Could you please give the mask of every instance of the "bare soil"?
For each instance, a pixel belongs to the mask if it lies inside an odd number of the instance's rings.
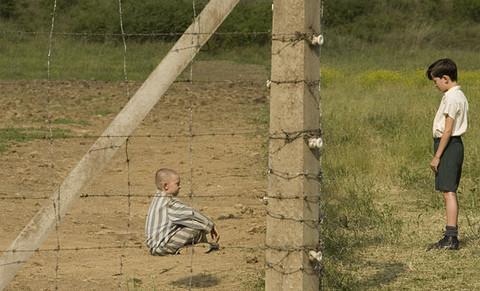
[[[265,114],[268,93],[264,85],[267,73],[262,67],[221,62],[205,62],[194,65],[194,78],[198,75],[198,82],[174,84],[128,141],[128,150],[121,148],[102,174],[83,190],[83,198],[78,199],[58,227],[58,231],[53,230],[46,241],[17,274],[6,290],[176,290],[187,289],[212,290],[250,290],[261,280],[264,260],[262,247],[265,233],[265,214],[261,199],[266,189],[266,123],[261,121]],[[0,154],[0,209],[0,250],[5,250],[36,212],[46,203],[53,203],[48,198],[94,142],[128,100],[127,89],[131,96],[142,83],[87,81],[0,81],[0,128],[48,128],[47,120],[54,121],[52,127],[70,130],[70,138],[50,140],[44,139],[11,143],[6,151]],[[201,210],[216,222],[220,236],[221,250],[207,255],[201,246],[184,250],[180,255],[164,257],[150,256],[144,244],[144,221],[151,197],[155,190],[153,178],[155,172],[160,166],[178,169],[182,179],[182,198],[184,202]],[[206,134],[189,138],[190,125],[194,134]],[[186,197],[193,191],[193,199]]]

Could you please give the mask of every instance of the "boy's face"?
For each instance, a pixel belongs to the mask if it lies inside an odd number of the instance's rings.
[[[175,175],[170,178],[169,181],[163,183],[163,187],[165,192],[173,196],[177,196],[181,188],[180,184],[180,180],[179,176]]]
[[[440,90],[441,92],[445,92],[447,91],[452,87],[452,83],[449,77],[447,76],[444,76],[440,77],[433,77],[432,80],[439,91]]]

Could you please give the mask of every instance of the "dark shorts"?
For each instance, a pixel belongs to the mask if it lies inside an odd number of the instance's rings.
[[[464,158],[464,148],[462,140],[460,136],[454,136],[456,137],[451,137],[443,153],[438,167],[438,171],[435,176],[435,190],[443,192],[456,192],[459,185],[460,180],[462,171],[462,167]],[[440,142],[440,138],[434,138],[434,154],[437,150]]]

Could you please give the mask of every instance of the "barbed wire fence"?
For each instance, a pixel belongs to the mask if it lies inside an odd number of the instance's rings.
[[[125,265],[127,264],[128,251],[132,249],[144,249],[143,243],[129,243],[132,225],[132,205],[134,198],[145,199],[153,198],[155,194],[136,193],[132,188],[131,164],[133,156],[130,147],[131,141],[140,139],[153,144],[156,139],[171,140],[183,139],[188,145],[189,191],[187,195],[191,204],[201,199],[236,198],[245,198],[244,194],[219,194],[197,193],[194,187],[194,143],[197,138],[242,137],[260,136],[265,144],[270,140],[284,140],[284,146],[301,138],[308,144],[310,138],[322,138],[321,128],[288,132],[269,132],[263,127],[246,128],[224,131],[207,131],[197,132],[194,128],[195,103],[189,99],[187,131],[179,133],[145,134],[134,134],[127,136],[106,136],[87,134],[71,134],[62,138],[66,140],[80,140],[109,139],[113,137],[126,137],[124,148],[124,159],[126,174],[127,193],[118,192],[100,193],[85,192],[80,195],[81,200],[99,199],[126,198],[127,218],[126,235],[122,242],[114,245],[82,246],[65,246],[61,239],[59,226],[62,222],[59,216],[55,216],[55,228],[56,246],[52,248],[0,250],[0,255],[7,252],[51,253],[55,254],[54,279],[54,289],[58,291],[61,281],[61,265],[60,258],[64,252],[93,252],[117,249],[121,251],[118,261],[117,285],[119,289],[125,288],[124,283],[128,281]],[[51,15],[51,27],[49,32],[0,31],[2,37],[13,36],[18,37],[48,35],[47,74],[48,89],[52,80],[51,67],[55,60],[54,42],[56,37],[71,37],[81,39],[98,36],[120,38],[122,42],[122,64],[124,93],[127,99],[132,95],[128,73],[128,50],[127,41],[129,37],[145,37],[154,39],[164,37],[180,37],[184,32],[126,33],[123,22],[122,0],[118,0],[118,12],[121,34],[56,32],[55,25],[57,4],[54,0]],[[266,191],[262,191],[246,199],[255,199],[256,203],[267,216],[275,219],[293,221],[300,225],[319,230],[323,218],[313,219],[304,219],[300,217],[287,217],[279,213],[272,213],[265,210],[264,206],[272,199],[293,199],[316,202],[320,200],[319,193],[305,193],[301,195],[291,195],[287,193],[278,193],[270,196]],[[203,80],[194,78],[194,67],[191,63],[188,78],[179,78],[174,82],[188,84],[208,84],[253,85],[257,87],[268,87],[273,83],[287,86],[306,85],[309,90],[319,90],[320,80],[273,80],[253,78],[230,80]],[[306,32],[274,34],[268,31],[258,32],[234,32],[215,32],[216,36],[270,36],[272,40],[285,43],[285,47],[293,46],[303,41],[313,44],[319,42],[317,32]],[[293,252],[303,252],[308,256],[311,251],[321,250],[321,245],[306,246],[280,248],[287,253],[284,258],[276,262],[265,262],[264,267],[285,275],[301,272],[310,272],[302,266],[286,269],[281,262]],[[13,194],[8,191],[0,191],[0,201],[52,200],[56,212],[58,214],[60,197],[52,197],[48,195],[36,195],[37,192],[48,192],[52,188],[38,189],[31,193]],[[322,173],[294,172],[285,172],[267,167],[263,170],[264,176],[271,175],[288,180],[300,178],[322,182]],[[46,119],[48,131],[44,138],[49,143],[50,163],[54,165],[55,149],[53,131],[53,116],[50,110],[50,93],[47,91]],[[259,251],[279,248],[264,244],[246,245],[238,244],[222,244],[221,248],[226,250]],[[195,287],[194,263],[195,247],[189,248],[190,261],[189,266],[189,280],[185,287],[190,290]],[[228,174],[224,173],[220,176],[235,178],[241,177],[248,178],[250,174]],[[197,19],[195,0],[192,0],[192,19]],[[189,49],[200,46],[193,37],[191,46],[179,49]],[[197,32],[193,33],[194,38],[201,34],[199,26]],[[90,151],[101,151],[109,148],[90,149]],[[315,274],[320,274],[322,268],[317,268]],[[7,264],[25,263],[21,261]],[[320,100],[315,100],[318,106]],[[52,165],[51,171],[56,171]]]

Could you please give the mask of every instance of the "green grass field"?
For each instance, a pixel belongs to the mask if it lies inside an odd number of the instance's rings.
[[[78,35],[74,36],[59,35],[53,39],[51,48],[50,79],[57,80],[72,80],[76,79],[87,80],[124,80],[124,47],[119,37],[106,37],[104,42],[89,41]],[[47,59],[49,48],[48,34],[21,34],[5,33],[0,35],[0,79],[16,80],[33,79],[47,79]],[[129,80],[145,80],[174,44],[153,39],[142,43],[127,40],[127,52],[126,56],[127,70],[127,76]],[[258,64],[268,66],[270,49],[264,46],[254,46],[230,49],[221,51],[205,46],[197,57],[197,60],[229,60],[234,62]]]
[[[477,274],[480,267],[480,223],[478,186],[480,171],[476,165],[480,160],[480,153],[476,145],[480,127],[476,122],[480,106],[480,55],[475,51],[400,48],[379,46],[331,49],[322,49],[322,126],[325,133],[325,145],[322,157],[324,173],[323,200],[322,206],[325,217],[322,231],[325,265],[322,286],[326,289],[360,290],[364,289],[411,290],[472,290],[480,288]],[[424,77],[424,69],[435,59],[448,56],[456,60],[460,68],[459,80],[470,102],[470,127],[465,137],[466,153],[463,179],[459,190],[461,250],[457,252],[424,251],[426,246],[440,238],[444,224],[443,202],[439,193],[433,192],[433,176],[428,165],[432,156],[431,123],[441,97],[431,82]],[[50,76],[55,79],[123,80],[123,50],[119,43],[114,41],[102,43],[76,42],[63,37],[54,42],[55,51]],[[44,36],[24,37],[3,35],[0,44],[0,79],[45,79],[48,44]],[[133,80],[143,80],[172,45],[150,42],[128,45],[128,77]],[[238,48],[222,52],[202,54],[201,58],[269,65],[269,48]],[[0,150],[17,137],[38,138],[34,135],[3,128],[0,135]],[[269,110],[266,104],[258,114],[258,120],[265,121]],[[57,120],[53,124],[84,123],[89,121]]]

